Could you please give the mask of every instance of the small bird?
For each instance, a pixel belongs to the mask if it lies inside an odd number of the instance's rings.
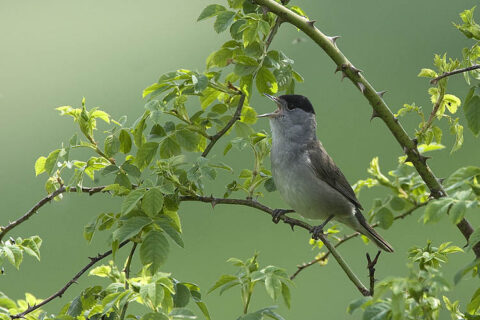
[[[278,108],[273,112],[257,116],[269,118],[272,135],[271,162],[272,174],[276,186],[286,203],[293,209],[305,218],[326,220],[320,225],[313,228],[312,237],[318,240],[318,235],[323,233],[323,227],[332,219],[339,221],[369,238],[380,248],[388,252],[394,252],[392,246],[381,237],[367,222],[360,210],[364,210],[344,175],[336,165],[316,136],[316,127],[315,112],[311,103],[307,98],[301,95],[284,95],[277,97],[265,94],[269,98],[277,104]],[[274,221],[279,221],[280,216],[289,210],[277,210],[274,215]]]

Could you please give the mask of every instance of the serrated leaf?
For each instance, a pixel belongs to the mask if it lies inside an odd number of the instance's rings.
[[[177,283],[175,293],[173,296],[173,299],[175,308],[181,308],[185,307],[188,303],[190,299],[190,290],[184,285],[180,283]]]
[[[474,95],[472,98],[467,100],[463,106],[463,110],[467,123],[468,127],[477,138],[480,133],[480,98],[478,95]]]
[[[48,156],[45,161],[44,168],[48,175],[51,175],[54,170],[56,166],[59,154],[61,150],[59,149],[52,151]]]
[[[130,152],[132,144],[132,140],[130,134],[124,129],[122,129],[119,134],[120,146],[120,152],[126,154]]]
[[[161,158],[168,158],[181,154],[181,151],[180,146],[177,142],[174,137],[170,136],[169,136],[164,139],[160,145],[160,154]]]
[[[271,94],[275,94],[278,90],[278,85],[276,81],[276,79],[272,72],[268,69],[264,67],[263,67],[261,68],[260,68],[257,74],[256,80],[256,84],[258,91],[262,94],[266,93]]]
[[[230,275],[222,275],[213,286],[209,289],[207,293],[209,293],[226,284],[234,281],[238,282],[238,278],[236,276]]]
[[[224,6],[216,4],[211,4],[204,8],[203,10],[197,19],[197,21],[200,21],[217,15],[222,12],[226,10],[226,9]]]
[[[45,172],[45,165],[47,157],[41,156],[36,161],[34,166],[35,170],[35,175],[37,176],[42,173]]]
[[[121,213],[124,215],[130,212],[135,207],[138,202],[143,196],[146,190],[142,189],[137,189],[132,191],[125,197],[125,198],[122,203],[121,209]]]
[[[175,136],[178,143],[183,148],[188,151],[197,151],[199,142],[200,142],[200,136],[192,131],[187,129],[181,129],[183,130],[176,131]]]
[[[144,227],[152,222],[152,220],[148,218],[144,217],[133,217],[128,219],[123,222],[122,226],[117,229],[113,232],[112,238],[120,243],[138,234]]]
[[[163,201],[164,201],[162,192],[157,188],[152,188],[145,192],[145,193],[142,199],[142,208],[146,214],[152,217],[156,216],[159,213],[163,206]]]
[[[465,200],[461,200],[459,201],[454,203],[450,210],[449,215],[449,216],[451,220],[455,225],[459,223],[463,218],[465,214],[467,208],[467,204]]]
[[[235,16],[235,12],[227,11],[221,11],[217,16],[216,20],[214,24],[214,30],[218,33],[220,33],[226,30],[232,23]]]
[[[427,77],[434,78],[438,76],[436,72],[434,70],[426,68],[422,68],[420,72],[417,76],[420,77]]]
[[[104,145],[105,150],[105,154],[110,157],[116,154],[120,149],[121,142],[120,142],[119,138],[113,135],[110,135],[106,137]]]
[[[148,231],[148,233],[142,243],[140,249],[140,258],[143,265],[149,265],[149,269],[152,274],[156,273],[159,269],[161,265],[165,263],[169,252],[169,244],[163,233],[159,231],[155,230]]]
[[[248,124],[252,124],[256,123],[257,119],[257,114],[253,108],[248,106],[244,106],[242,109],[240,121],[241,121]]]
[[[424,213],[424,217],[423,219],[424,223],[431,222],[437,222],[443,217],[447,214],[449,206],[452,204],[452,199],[442,199],[430,201],[427,206]]]
[[[140,169],[143,169],[147,167],[151,162],[155,156],[156,153],[158,148],[159,144],[158,142],[147,142],[143,144],[142,144],[138,150],[135,160],[136,163]]]
[[[290,309],[291,305],[291,296],[289,287],[284,283],[282,283],[282,294],[284,301],[284,302],[288,309]]]
[[[179,232],[175,227],[175,222],[171,219],[160,219],[157,223],[165,233],[169,235],[172,240],[181,247],[183,248],[184,247],[184,243]]]

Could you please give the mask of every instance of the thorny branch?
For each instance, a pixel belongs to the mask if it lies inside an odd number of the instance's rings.
[[[259,5],[265,7],[286,22],[288,22],[301,30],[323,49],[324,52],[334,61],[337,66],[336,71],[341,71],[343,77],[348,77],[370,103],[373,109],[373,113],[372,118],[377,117],[382,119],[402,148],[408,159],[415,167],[417,171],[431,192],[431,196],[435,198],[440,198],[448,195],[426,162],[427,158],[419,153],[417,148],[417,144],[413,138],[412,140],[387,105],[383,99],[383,93],[375,90],[362,74],[362,71],[354,66],[338,48],[336,42],[337,36],[331,37],[324,34],[314,26],[315,20],[310,20],[297,14],[281,4],[273,0],[252,0]],[[469,239],[474,230],[471,224],[464,217],[457,225],[457,227],[465,238]],[[477,258],[480,257],[480,245],[475,245],[473,250]]]
[[[56,298],[60,298],[71,285],[77,282],[78,279],[95,264],[106,257],[113,253],[111,249],[102,254],[99,254],[95,257],[90,257],[90,262],[75,275],[66,285],[56,292],[38,304],[33,306],[29,306],[26,310],[20,313],[10,316],[11,320],[12,319],[24,318],[28,314],[40,308],[44,305],[48,303]],[[118,248],[120,248],[127,244],[129,241],[128,239],[120,244]]]
[[[328,252],[323,255],[319,256],[311,261],[301,265],[297,265],[297,270],[290,277],[291,281],[301,272],[305,269],[320,262],[325,261],[329,256],[330,252]],[[411,214],[416,210],[427,205],[428,201],[416,205],[403,213],[394,217],[394,220],[403,219],[407,216]],[[336,243],[334,247],[337,248],[347,241],[360,235],[360,233],[354,231],[354,233],[347,235],[343,237]],[[370,225],[374,228],[378,227],[380,223],[377,223]]]
[[[246,206],[258,209],[267,213],[274,217],[275,210],[268,207],[253,199],[242,199],[220,198],[215,198],[212,196],[208,197],[202,196],[181,196],[179,201],[196,201],[210,203],[214,207],[219,204],[229,204]],[[320,239],[328,249],[329,251],[335,258],[348,277],[355,285],[362,295],[366,296],[370,295],[370,291],[365,287],[338,252],[335,248],[328,240],[324,234],[319,235]],[[292,230],[296,226],[306,229],[309,233],[313,233],[314,227],[300,220],[281,215],[278,219],[291,226]]]
[[[440,80],[446,77],[457,74],[475,70],[480,68],[480,65],[477,65],[476,63],[476,65],[451,71],[452,72],[446,72],[439,76],[435,78],[430,81],[431,84],[435,84]]]

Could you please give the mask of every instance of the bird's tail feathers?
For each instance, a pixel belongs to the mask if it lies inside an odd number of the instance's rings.
[[[357,231],[364,235],[374,242],[378,247],[387,252],[394,252],[394,251],[393,247],[376,232],[367,222],[365,218],[358,208],[357,208],[355,212],[355,217],[359,223],[361,227],[356,230]]]

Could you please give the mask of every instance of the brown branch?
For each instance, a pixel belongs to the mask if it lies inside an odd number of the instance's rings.
[[[369,254],[370,253],[366,253],[367,261],[367,268],[369,271],[369,283],[370,287],[369,292],[369,296],[373,296],[374,294],[375,280],[375,265],[377,264],[381,251],[378,251],[374,259],[372,261]]]
[[[363,75],[361,70],[355,67],[338,48],[335,41],[336,37],[330,37],[324,34],[314,26],[315,20],[310,20],[292,11],[281,4],[273,0],[252,0],[257,4],[265,7],[283,20],[290,23],[302,31],[321,47],[324,52],[334,61],[337,66],[336,71],[341,71],[343,77],[348,77],[368,101],[373,109],[373,116],[381,118],[402,148],[404,152],[408,157],[408,161],[412,162],[417,171],[431,192],[432,197],[439,198],[447,196],[446,192],[430,168],[426,163],[426,158],[419,153],[415,141],[411,139],[399,122],[383,99],[383,92],[376,91]],[[461,232],[467,241],[474,230],[471,225],[464,217],[457,227]],[[472,248],[477,258],[480,257],[480,246]]]
[[[247,206],[263,211],[291,226],[293,231],[294,226],[300,227],[312,233],[314,229],[314,227],[300,220],[283,215],[279,216],[275,216],[274,214],[276,210],[270,208],[252,199],[241,199],[219,198],[215,198],[212,196],[207,197],[203,196],[181,196],[179,200],[182,201],[196,201],[210,203],[214,207],[219,204],[229,204]],[[348,277],[357,288],[363,296],[369,295],[369,291],[361,282],[335,248],[328,240],[324,234],[318,235],[320,239],[328,249],[331,254],[333,255],[340,266]]]
[[[77,192],[78,190],[75,186],[68,189],[64,186],[63,186],[43,198],[21,217],[18,219],[9,223],[6,227],[0,227],[0,242],[6,234],[11,230],[27,220],[34,214],[42,207],[47,203],[53,200],[57,196],[65,192]],[[89,188],[83,186],[80,191],[84,193],[88,193],[91,195],[102,191],[105,186],[101,186],[97,187],[93,187]]]
[[[98,262],[111,254],[112,254],[112,250],[109,250],[103,254],[99,254],[95,257],[90,257],[90,262],[75,275],[66,285],[46,299],[39,303],[33,306],[29,306],[26,310],[20,313],[14,315],[10,315],[10,318],[13,319],[24,318],[28,314],[40,308],[46,304],[50,302],[56,298],[60,298],[71,285],[77,282],[78,279],[91,267]],[[127,244],[130,240],[126,240],[119,245],[119,249],[120,248]]]
[[[128,283],[130,276],[130,268],[133,257],[134,254],[137,246],[137,242],[134,242],[132,248],[128,257],[126,263],[124,270],[125,276],[125,289],[128,290],[129,288],[129,281]],[[128,301],[126,301],[122,309],[121,313],[120,320],[123,320],[125,317],[126,311],[128,307]]]
[[[297,265],[297,270],[289,277],[292,281],[300,272],[309,267],[327,259],[330,253],[329,251],[323,255],[317,257],[309,262],[305,263],[301,265]],[[429,201],[425,201],[427,202],[420,203],[401,214],[395,217],[394,216],[394,220],[403,219],[407,216],[411,214],[417,209],[427,205]],[[347,241],[360,235],[359,231],[354,233],[347,235],[343,237],[336,243],[334,247],[337,248]],[[371,225],[374,229],[379,226],[379,222]]]
[[[244,93],[241,93],[240,99],[237,106],[236,110],[234,114],[227,124],[218,132],[214,135],[210,137],[210,141],[206,148],[205,149],[202,154],[202,157],[206,157],[209,153],[218,140],[233,126],[236,121],[240,119],[241,111],[242,113],[243,106],[246,96]]]
[[[451,71],[452,72],[446,72],[439,76],[435,78],[430,81],[431,84],[435,84],[440,80],[446,77],[457,74],[475,70],[480,68],[480,65],[477,65],[476,63],[476,65]]]

